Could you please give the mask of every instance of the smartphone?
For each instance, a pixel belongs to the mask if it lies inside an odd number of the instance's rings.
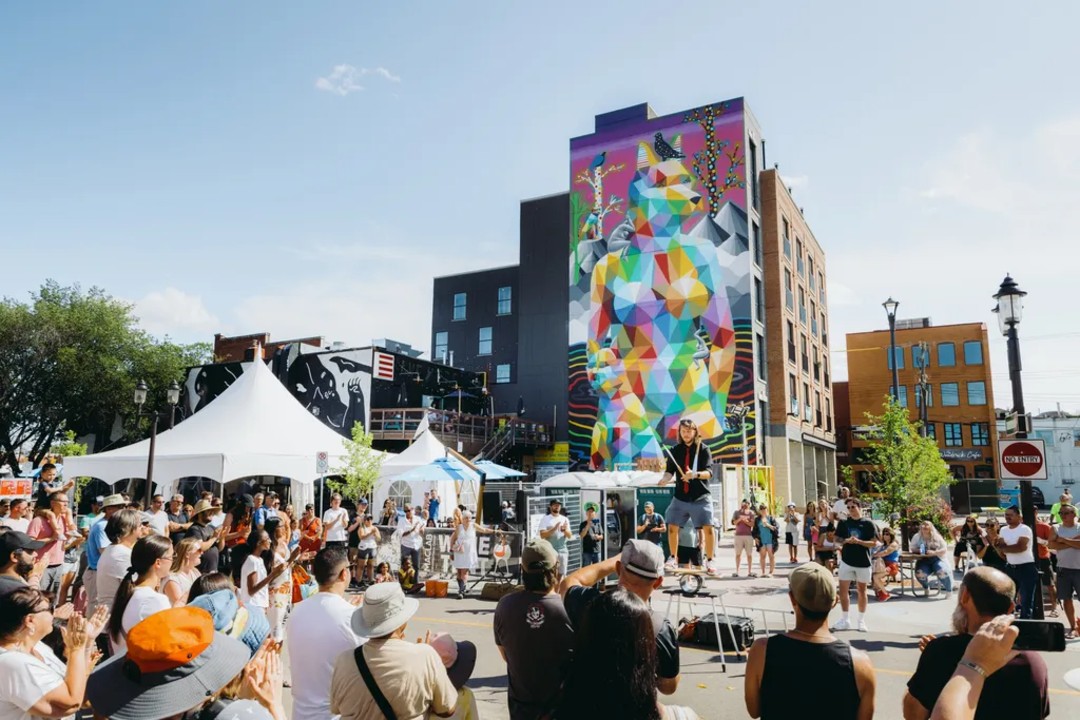
[[[1013,621],[1013,625],[1020,631],[1013,647],[1016,650],[1028,650],[1048,652],[1061,652],[1066,650],[1065,631],[1064,625],[1056,621],[1024,620],[1017,619]]]

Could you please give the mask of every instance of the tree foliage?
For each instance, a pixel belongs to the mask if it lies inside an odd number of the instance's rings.
[[[325,484],[333,490],[354,501],[370,495],[380,474],[385,455],[372,448],[373,435],[365,430],[362,424],[358,422],[353,425],[351,433],[352,439],[345,441],[346,451],[344,466],[334,469],[341,479],[327,479]]]
[[[865,463],[872,466],[871,485],[880,496],[881,509],[887,514],[897,513],[909,520],[930,520],[937,525],[947,521],[948,508],[942,497],[942,490],[955,482],[947,465],[942,459],[935,439],[920,435],[920,424],[911,421],[907,410],[890,396],[883,405],[883,414],[879,416],[867,415],[868,423],[875,428],[865,452]]]
[[[137,380],[144,379],[153,392],[149,402],[163,407],[165,389],[170,382],[182,380],[183,368],[204,362],[210,355],[209,344],[178,345],[167,338],[159,342],[139,328],[131,306],[113,298],[97,287],[84,291],[79,286],[63,287],[50,279],[25,303],[7,297],[0,302],[0,427],[0,450],[3,460],[15,467],[22,452],[36,465],[66,431],[82,434],[108,432],[118,415],[128,414],[132,408],[132,391]],[[131,429],[132,438],[141,435],[137,428]]]

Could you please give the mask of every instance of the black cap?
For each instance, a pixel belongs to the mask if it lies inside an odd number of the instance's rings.
[[[10,530],[0,536],[0,552],[2,552],[2,562],[6,563],[12,552],[20,549],[28,551],[36,551],[44,547],[47,543],[43,541],[38,541],[25,533],[18,531]]]
[[[254,501],[253,497],[249,494],[244,493],[240,497],[240,501],[247,507],[254,507]]]

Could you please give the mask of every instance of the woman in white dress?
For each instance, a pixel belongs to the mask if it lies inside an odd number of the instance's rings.
[[[466,581],[469,571],[478,565],[478,557],[476,539],[478,534],[493,534],[494,530],[474,523],[471,511],[465,510],[461,512],[461,522],[457,526],[451,538],[451,548],[453,555],[453,565],[456,572],[458,587],[458,599],[464,599],[465,595]]]
[[[170,573],[163,586],[162,590],[169,599],[173,608],[186,605],[191,586],[200,575],[198,568],[202,553],[202,541],[194,537],[183,538],[176,546],[174,558]]]

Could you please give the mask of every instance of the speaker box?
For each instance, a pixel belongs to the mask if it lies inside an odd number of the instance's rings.
[[[525,490],[519,489],[515,493],[515,513],[517,523],[523,525],[528,522],[528,504],[527,499],[528,495]]]
[[[485,491],[483,495],[483,515],[482,520],[485,525],[494,525],[501,522],[501,502],[499,493],[496,491]]]

